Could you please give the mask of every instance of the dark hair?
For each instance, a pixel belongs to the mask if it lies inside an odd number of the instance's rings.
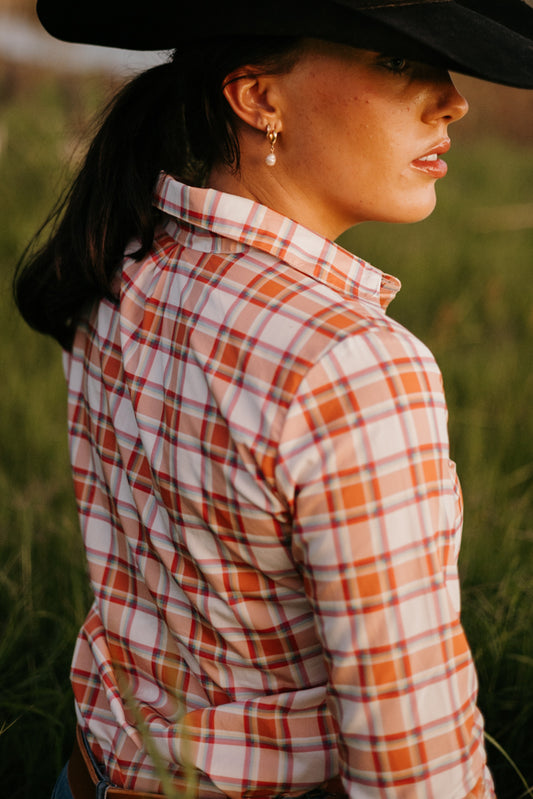
[[[141,260],[152,246],[158,216],[152,204],[153,191],[159,172],[164,171],[192,185],[203,185],[214,164],[225,164],[236,170],[240,169],[237,119],[222,93],[223,81],[232,71],[250,64],[264,72],[279,73],[290,71],[297,58],[297,38],[236,38],[232,39],[193,42],[176,52],[171,60],[142,73],[126,84],[104,112],[103,121],[88,150],[84,163],[70,188],[22,255],[14,280],[14,297],[19,310],[30,326],[57,339],[64,349],[70,349],[76,326],[82,313],[103,296],[116,302],[112,287],[114,274],[130,241],[140,242],[132,257]],[[45,244],[38,249],[38,240],[51,224],[52,232]]]

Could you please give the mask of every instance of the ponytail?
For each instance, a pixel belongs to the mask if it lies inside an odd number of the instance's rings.
[[[172,60],[141,73],[126,85],[106,109],[101,126],[88,151],[82,167],[72,185],[41,230],[52,224],[52,235],[44,245],[35,251],[32,242],[20,260],[14,280],[14,297],[20,312],[30,326],[57,339],[64,349],[70,349],[77,324],[83,312],[102,297],[117,302],[113,289],[113,277],[130,241],[138,242],[137,250],[129,254],[140,261],[151,248],[158,217],[152,203],[154,186],[161,170],[194,185],[202,185],[214,164],[224,162],[238,171],[239,152],[235,118],[221,91],[223,80],[229,72],[243,64],[260,64],[271,71],[288,71],[294,61],[295,39],[239,40],[192,44]]]
[[[103,122],[87,153],[85,162],[70,189],[49,220],[56,226],[49,241],[23,265],[22,260],[15,281],[15,299],[22,314],[31,326],[56,338],[64,348],[69,349],[79,315],[93,301],[101,297],[114,299],[111,286],[114,272],[130,239],[135,236],[140,242],[138,257],[143,256],[152,244],[155,220],[152,208],[153,186],[163,163],[176,175],[180,172],[180,149],[169,141],[169,131],[179,130],[179,103],[168,103],[168,95],[171,91],[172,64],[162,64],[141,74],[125,86],[109,107]]]

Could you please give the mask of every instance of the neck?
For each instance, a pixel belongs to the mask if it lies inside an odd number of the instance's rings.
[[[279,163],[272,167],[267,166],[263,161],[248,167],[243,163],[239,172],[234,172],[226,166],[213,167],[205,186],[227,193],[248,198],[265,206],[305,226],[329,239],[333,240],[343,232],[342,226],[338,227],[331,224],[332,220],[324,216],[314,205],[307,194],[291,178]]]

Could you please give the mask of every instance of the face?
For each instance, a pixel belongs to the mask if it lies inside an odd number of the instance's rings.
[[[446,174],[447,167],[441,156],[449,150],[448,125],[464,116],[468,109],[467,103],[455,88],[447,72],[438,68],[340,45],[309,41],[298,64],[288,74],[277,76],[280,133],[277,145],[277,179],[295,199],[294,218],[333,238],[349,227],[364,221],[415,222],[429,216],[435,205],[435,183]]]

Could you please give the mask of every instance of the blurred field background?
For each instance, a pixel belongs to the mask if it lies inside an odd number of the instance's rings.
[[[461,562],[464,624],[475,655],[481,684],[480,702],[492,740],[486,744],[500,799],[519,799],[533,783],[533,338],[533,93],[490,86],[461,77],[458,82],[472,104],[469,118],[452,129],[453,147],[448,157],[449,175],[439,186],[439,208],[428,221],[412,226],[363,225],[345,236],[342,243],[383,269],[399,275],[405,287],[389,311],[431,346],[443,371],[449,405],[452,454],[458,465],[465,497],[465,528]],[[90,119],[118,82],[116,74],[73,73],[4,60],[0,58],[0,411],[0,795],[9,799],[47,799],[58,771],[69,754],[74,724],[68,670],[75,635],[90,602],[72,495],[65,436],[65,397],[60,351],[54,343],[27,330],[10,304],[10,285],[14,266],[29,238],[44,219],[84,148]],[[22,12],[25,2],[0,0],[0,11]]]

